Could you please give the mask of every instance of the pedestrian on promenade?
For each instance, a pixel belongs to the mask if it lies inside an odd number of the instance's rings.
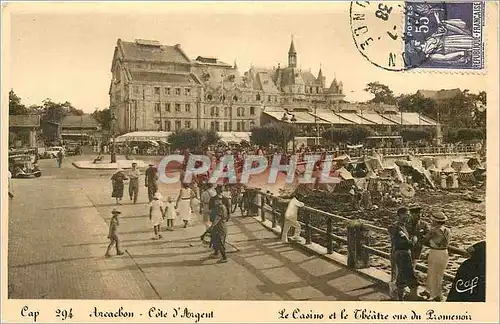
[[[128,179],[124,174],[122,168],[118,168],[111,178],[113,191],[112,189],[112,197],[116,199],[116,204],[117,204],[121,205],[122,203],[123,194],[124,190],[124,181]]]
[[[451,287],[446,302],[485,302],[486,286],[486,243],[484,240],[473,245],[466,249],[470,256],[469,258],[462,263],[457,271]]]
[[[145,185],[148,189],[148,197],[150,203],[153,199],[154,195],[158,190],[158,173],[156,167],[151,163],[145,173]]]
[[[167,223],[167,231],[173,231],[174,229],[174,221],[177,215],[177,211],[175,205],[175,203],[173,197],[169,197],[167,203],[165,207],[165,212]]]
[[[177,199],[177,203],[176,207],[181,218],[184,223],[184,228],[187,228],[189,221],[191,217],[191,201],[194,195],[193,191],[189,188],[189,184],[183,183],[181,188]]]
[[[14,196],[12,192],[12,182],[11,184],[12,180],[11,181],[12,177],[12,174],[9,170],[8,173],[8,194],[9,198],[14,198]]]
[[[292,226],[294,229],[294,235],[291,240],[300,240],[301,227],[298,221],[298,209],[304,207],[304,203],[299,200],[300,197],[293,197],[289,203],[285,212],[284,219],[285,219],[282,234],[282,242],[287,244],[288,240],[288,232]]]
[[[430,301],[443,301],[442,290],[442,285],[444,273],[449,259],[448,249],[451,233],[450,229],[445,226],[447,218],[443,212],[438,210],[434,210],[431,215],[432,226],[429,232],[424,239],[424,242],[429,246],[430,250],[428,258],[427,289]]]
[[[163,220],[165,216],[165,205],[162,200],[161,192],[156,192],[151,203],[148,205],[150,206],[149,213],[149,218],[153,226],[154,234],[153,240],[161,239],[162,237],[160,230]]]
[[[218,257],[220,252],[221,258],[217,263],[227,263],[227,258],[225,248],[225,244],[227,233],[227,228],[226,223],[228,219],[228,213],[227,208],[223,202],[222,194],[218,194],[215,199],[214,214],[215,218],[212,224],[212,241],[214,252],[213,257]]]
[[[132,169],[129,171],[128,176],[130,180],[129,183],[129,193],[130,199],[134,204],[137,202],[139,189],[139,183],[140,171],[137,167],[137,163],[132,163]]]
[[[412,265],[411,250],[416,241],[417,240],[411,238],[407,231],[406,226],[408,219],[408,209],[405,207],[400,207],[397,212],[397,223],[396,223],[388,229],[391,236],[392,255],[396,268],[397,300],[403,301],[404,297],[404,291],[406,287],[410,287],[410,295],[407,297],[411,300],[420,300],[417,292],[418,286],[418,282]]]
[[[63,155],[62,150],[59,150],[56,157],[56,163],[58,168],[61,168],[63,160]]]
[[[201,210],[203,217],[203,221],[205,224],[207,230],[210,226],[210,210],[211,212],[210,204],[210,200],[217,195],[217,193],[213,187],[213,184],[209,183],[208,182],[205,186],[205,190],[202,192],[201,197]]]
[[[191,200],[191,211],[192,215],[191,215],[194,220],[199,220],[201,211],[200,208],[200,192],[199,188],[196,183],[193,183],[192,186],[193,196]]]
[[[110,242],[107,248],[105,255],[107,257],[111,257],[110,252],[114,244],[115,246],[116,244],[116,249],[117,255],[122,255],[125,253],[120,250],[118,232],[119,222],[118,217],[121,212],[115,208],[112,212],[112,217],[110,221],[109,228],[108,239],[110,239]]]
[[[409,234],[412,240],[416,242],[411,249],[412,263],[414,270],[415,270],[417,262],[420,258],[422,251],[423,245],[423,241],[424,237],[428,230],[425,223],[421,221],[422,207],[416,204],[411,204],[408,208],[409,210],[409,214],[406,227]]]

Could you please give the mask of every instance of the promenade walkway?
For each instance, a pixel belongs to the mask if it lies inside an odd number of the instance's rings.
[[[254,219],[235,215],[229,223],[228,250],[229,263],[217,265],[216,260],[207,258],[212,252],[199,240],[205,226],[198,225],[184,229],[179,227],[173,232],[165,232],[162,241],[151,240],[152,230],[149,224],[145,188],[141,188],[141,200],[135,206],[127,200],[119,207],[121,211],[120,235],[126,255],[107,258],[103,257],[107,244],[107,223],[115,206],[110,196],[109,174],[90,170],[76,170],[68,164],[64,169],[52,169],[44,165],[44,177],[32,180],[20,180],[15,183],[16,196],[9,207],[9,298],[153,299],[250,300],[387,300],[386,289],[360,275],[334,263],[281,242],[275,235]],[[174,187],[171,192],[163,192],[163,196],[174,195],[178,190]]]

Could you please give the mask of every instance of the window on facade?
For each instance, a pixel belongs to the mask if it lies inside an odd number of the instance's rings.
[[[185,121],[184,123],[184,127],[187,128],[191,128],[191,121]]]
[[[170,112],[171,110],[171,104],[169,103],[164,103],[164,109],[166,112]]]
[[[216,131],[220,131],[220,123],[216,121],[215,124],[215,129]]]
[[[189,103],[187,104],[185,104],[185,110],[186,112],[190,112],[191,111],[191,107]]]
[[[308,89],[306,85],[304,88],[306,94],[307,92],[308,94]]]
[[[233,97],[233,101],[237,102],[238,100],[238,99],[237,95],[234,95]]]
[[[250,115],[253,115],[251,116],[255,115],[255,107],[250,107]]]
[[[272,101],[271,100],[271,96],[269,94],[268,98],[268,102]]]
[[[224,107],[224,117],[228,117],[230,113],[229,111],[229,107]]]
[[[175,94],[176,96],[180,96],[181,94],[181,89],[180,88],[176,88],[175,90]]]
[[[229,131],[228,126],[228,122],[224,122],[224,125],[223,130],[226,131],[224,132]]]
[[[181,129],[181,121],[177,120],[175,122],[175,129],[177,130]]]
[[[244,107],[240,107],[241,113],[240,111],[240,116],[245,116],[245,108]]]
[[[215,130],[215,122],[211,121],[213,122],[210,122],[210,128],[211,130]]]
[[[241,131],[245,131],[245,123],[243,120],[241,123]]]
[[[154,94],[156,95],[160,95],[160,87],[154,87]]]
[[[210,101],[214,98],[213,97],[211,94],[207,94],[206,96],[206,100],[209,101]]]
[[[238,122],[236,124],[236,130],[237,132],[241,131],[241,124],[242,123]]]
[[[316,93],[319,93],[319,87],[316,87]]]
[[[154,108],[155,112],[160,112],[161,106],[161,104],[159,103],[154,103]]]
[[[159,120],[155,120],[154,122],[157,126],[158,124],[159,126],[160,122]]]
[[[219,117],[220,113],[220,111],[219,107],[216,107],[215,110],[215,116],[218,117]]]
[[[256,96],[256,100],[259,101],[261,100],[261,97],[259,93],[257,93]]]
[[[190,88],[185,88],[185,96],[190,96],[191,90]]]
[[[140,93],[140,89],[139,86],[133,86],[133,93],[135,94],[139,94]]]
[[[167,131],[171,131],[171,122],[170,120],[166,120],[165,123],[165,130]]]
[[[210,110],[210,115],[213,116],[215,115],[215,107],[211,107]]]
[[[181,112],[181,104],[180,103],[176,103],[175,106],[175,111],[177,112]]]
[[[165,89],[164,87],[164,94],[166,95],[170,95],[171,93],[171,88],[170,87],[166,87]]]

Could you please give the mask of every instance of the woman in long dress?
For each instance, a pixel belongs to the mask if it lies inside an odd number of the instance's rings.
[[[193,191],[189,188],[189,184],[185,183],[183,183],[181,188],[179,194],[177,201],[177,210],[181,219],[184,223],[184,228],[186,228],[191,218],[191,201],[194,195]]]
[[[428,258],[427,289],[427,293],[429,296],[429,300],[434,301],[443,301],[442,286],[444,273],[449,260],[448,249],[451,234],[449,229],[445,225],[447,218],[443,212],[439,211],[433,211],[431,215],[432,223],[430,231],[423,240],[429,246],[430,250]]]
[[[113,191],[112,189],[112,197],[116,199],[116,204],[122,204],[121,200],[122,201],[124,189],[124,181],[128,179],[127,178],[123,173],[123,169],[119,168],[118,168],[111,178]]]

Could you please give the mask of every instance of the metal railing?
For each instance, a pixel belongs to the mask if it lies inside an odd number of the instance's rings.
[[[388,229],[377,226],[369,223],[364,220],[357,220],[344,217],[308,206],[305,206],[299,209],[309,211],[303,215],[299,215],[299,222],[304,228],[304,235],[300,234],[305,240],[305,244],[308,245],[312,243],[314,234],[320,235],[326,245],[319,244],[325,247],[328,255],[334,253],[334,242],[339,242],[348,246],[358,242],[349,242],[349,238],[334,233],[334,223],[352,224],[354,222],[362,223],[362,227],[371,232],[376,232],[385,235],[389,235]],[[259,191],[260,199],[260,203],[253,202],[256,208],[257,208],[262,222],[267,220],[272,222],[272,228],[276,228],[279,223],[283,229],[284,218],[283,213],[276,209],[276,202],[269,205],[263,203],[266,197],[280,203],[286,203],[286,200]],[[391,254],[370,246],[363,244],[362,248],[371,254],[390,261],[391,259]],[[312,214],[314,214],[324,218],[326,225],[326,229],[313,226],[311,222]],[[447,251],[451,254],[455,254],[465,257],[469,256],[468,252],[457,247],[449,246]],[[425,264],[417,263],[416,269],[427,274],[428,268]],[[455,275],[445,272],[444,279],[448,281],[453,281]]]

